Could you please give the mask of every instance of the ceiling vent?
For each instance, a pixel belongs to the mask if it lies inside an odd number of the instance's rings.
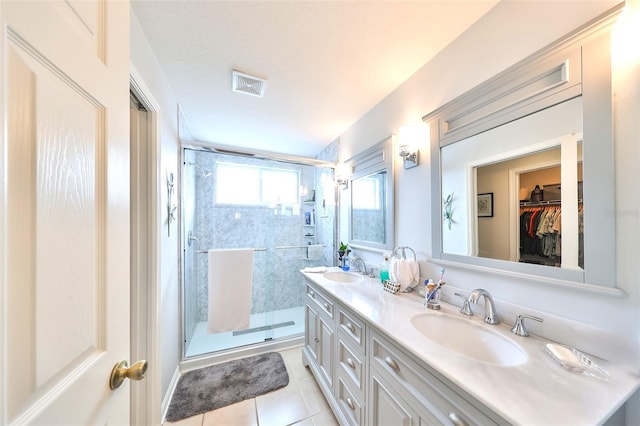
[[[233,86],[233,91],[236,92],[250,95],[259,97],[263,97],[266,84],[266,79],[264,79],[239,72],[240,71],[233,70],[232,74]]]

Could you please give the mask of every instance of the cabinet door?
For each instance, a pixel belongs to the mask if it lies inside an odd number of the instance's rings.
[[[373,426],[386,426],[390,425],[399,426],[419,426],[420,422],[420,418],[416,412],[408,406],[407,402],[392,388],[372,369],[372,373],[370,379],[371,400],[369,406],[369,423]]]
[[[318,359],[318,363],[321,371],[330,387],[333,383],[334,363],[334,353],[335,329],[332,323],[319,316],[318,319],[319,336]]]
[[[320,340],[318,334],[318,321],[319,321],[317,312],[307,305],[305,307],[305,345],[308,349],[314,360],[314,361],[318,362],[318,345]]]

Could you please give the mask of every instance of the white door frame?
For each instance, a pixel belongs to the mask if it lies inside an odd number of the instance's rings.
[[[138,193],[147,196],[147,213],[140,213],[148,218],[148,227],[143,231],[132,227],[131,232],[146,239],[146,244],[142,243],[146,254],[147,280],[143,282],[131,280],[131,294],[144,297],[132,297],[131,304],[132,360],[146,357],[149,366],[147,373],[146,382],[142,382],[147,388],[137,390],[132,385],[131,398],[131,416],[132,424],[161,424],[161,365],[160,342],[161,331],[160,252],[159,246],[161,227],[160,212],[160,138],[161,108],[135,67],[131,63],[130,76],[130,89],[144,106],[148,113],[147,149],[139,160],[146,163],[148,172],[146,188],[138,188]],[[131,258],[132,266],[140,264],[141,249],[138,253],[132,251]],[[131,161],[132,176],[139,165]],[[131,203],[138,202],[132,198]]]

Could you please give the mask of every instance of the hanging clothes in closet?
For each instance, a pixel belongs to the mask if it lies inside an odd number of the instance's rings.
[[[561,262],[561,209],[559,205],[554,206],[522,207],[520,217],[520,262],[540,264],[550,266],[560,266]]]
[[[538,206],[522,206],[520,210],[520,262],[531,263],[560,267],[562,254],[561,206],[557,203]],[[579,208],[579,266],[583,267],[584,260],[583,245],[583,217],[582,204]]]

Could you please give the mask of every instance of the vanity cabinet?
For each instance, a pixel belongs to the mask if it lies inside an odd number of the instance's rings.
[[[328,297],[312,285],[307,284],[306,294],[305,317],[305,349],[311,357],[320,375],[317,379],[324,381],[329,388],[332,388],[334,381],[335,337],[334,304]]]
[[[337,380],[336,397],[342,413],[351,425],[363,425],[365,419],[364,404],[366,391],[365,386],[365,381],[367,374],[367,364],[365,346],[366,326],[364,322],[344,307],[338,304],[337,309],[337,356],[336,360]]]
[[[457,392],[430,371],[425,364],[416,360],[404,350],[376,331],[372,331],[369,341],[370,346],[371,392],[373,402],[370,407],[371,424],[383,425],[388,423],[376,423],[376,415],[379,410],[376,406],[378,399],[387,404],[397,403],[395,411],[398,416],[402,416],[404,423],[393,424],[414,424],[414,417],[418,415],[422,424],[443,424],[466,425],[479,424],[486,425],[505,424],[502,420],[485,407],[481,410],[478,401],[471,402],[468,396],[463,397]]]
[[[314,283],[307,281],[305,346],[303,358],[310,368],[341,425],[401,425],[406,426],[432,424],[470,425],[474,424],[491,425],[506,423],[488,409],[464,394],[462,390],[446,383],[445,379],[430,370],[429,366],[414,357],[404,348],[392,342],[390,338],[345,306],[340,303]]]
[[[381,377],[375,368],[371,370],[370,381],[370,396],[369,413],[370,425],[375,426],[398,425],[405,426],[419,426],[421,421],[419,415],[401,395]]]

